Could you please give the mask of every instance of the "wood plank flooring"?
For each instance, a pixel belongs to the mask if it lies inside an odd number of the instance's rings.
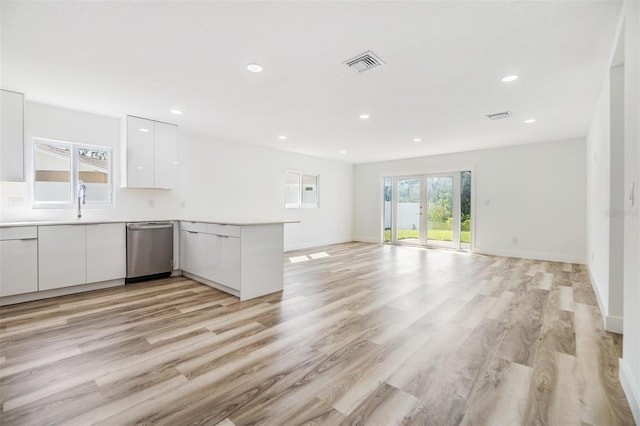
[[[402,425],[631,425],[634,421],[617,377],[620,337],[603,331],[599,310],[584,266],[385,245],[351,243],[286,253],[284,292],[244,302],[191,280],[179,277],[0,308],[0,425],[168,424],[273,425],[321,424]]]

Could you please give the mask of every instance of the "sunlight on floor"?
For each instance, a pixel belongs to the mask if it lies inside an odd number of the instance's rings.
[[[306,261],[314,259],[319,259],[329,257],[331,256],[328,253],[324,252],[321,252],[317,253],[309,254],[308,257],[306,255],[291,257],[289,259],[291,263],[297,263]]]

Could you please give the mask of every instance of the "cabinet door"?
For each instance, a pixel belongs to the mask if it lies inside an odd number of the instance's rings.
[[[192,242],[190,250],[190,265],[193,271],[192,273],[199,276],[205,276],[208,267],[207,262],[208,262],[206,250],[207,250],[206,243],[206,239],[207,235],[202,233],[190,233],[190,241]]]
[[[154,188],[154,122],[151,120],[128,116],[126,129],[127,137],[126,142],[127,180],[126,187],[150,188]]]
[[[24,94],[2,90],[0,90],[0,181],[24,182]]]
[[[206,235],[204,234],[193,231],[182,231],[182,240],[184,241],[181,252],[181,259],[182,269],[187,272],[203,277],[204,277],[206,269]]]
[[[154,188],[173,189],[177,188],[178,176],[178,126],[158,122],[154,122]]]
[[[104,224],[86,225],[86,247],[87,283],[104,281],[124,278],[126,275],[126,232],[124,223],[119,223],[115,224]]]
[[[9,296],[19,294],[34,292],[38,290],[38,243],[36,238],[30,239],[23,239],[0,241],[0,297]]]
[[[191,256],[190,255],[191,245],[189,241],[191,233],[186,230],[181,230],[180,235],[180,266],[181,270],[187,272],[191,272],[191,268],[189,260]]]
[[[213,263],[211,276],[211,280],[236,290],[240,290],[240,259],[241,255],[240,250],[240,238],[218,235],[211,235],[215,240],[214,245],[215,251],[211,253]]]
[[[207,234],[202,234],[205,240],[204,256],[202,260],[203,269],[201,277],[217,282],[216,277],[216,271],[221,248],[219,239],[217,235],[206,233]]]
[[[66,225],[64,226],[42,226],[38,228],[38,240],[39,286],[40,291],[78,285],[86,283],[86,225]]]

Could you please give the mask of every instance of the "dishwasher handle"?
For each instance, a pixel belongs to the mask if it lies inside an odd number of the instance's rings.
[[[174,223],[168,222],[150,222],[148,223],[131,223],[127,224],[127,228],[134,231],[136,230],[159,229],[172,228]]]

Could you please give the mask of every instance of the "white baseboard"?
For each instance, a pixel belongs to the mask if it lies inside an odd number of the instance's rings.
[[[329,240],[315,241],[306,243],[292,243],[288,244],[285,242],[284,250],[285,252],[323,246],[335,244],[346,243],[354,241],[352,238],[346,238],[344,239],[337,239]]]
[[[117,286],[121,286],[125,284],[125,279],[115,279],[117,280],[112,280],[94,283],[49,290],[16,295],[12,296],[8,296],[0,298],[0,306],[8,305],[43,299],[90,291],[108,288]]]
[[[511,257],[536,260],[581,264],[585,264],[585,258],[581,256],[563,254],[528,252],[513,250],[493,250],[491,249],[473,248],[472,253],[507,257]]]
[[[585,258],[581,256],[561,254],[531,252],[512,250],[490,250],[474,247],[473,247],[471,251],[473,253],[479,254],[528,259],[567,263],[582,264],[586,263]],[[368,236],[356,236],[352,239],[355,241],[370,243],[380,243],[379,238]]]
[[[367,237],[357,236],[353,238],[353,241],[369,243],[379,243],[382,242],[377,239],[378,238]]]
[[[614,316],[610,316],[608,313],[608,307],[604,304],[597,284],[595,278],[592,273],[589,265],[587,265],[587,269],[592,287],[596,297],[603,321],[603,325],[604,329],[610,332],[621,334],[623,334],[623,318]]]
[[[604,317],[605,326],[605,330],[615,333],[619,334],[623,334],[623,318],[611,316],[608,315]]]
[[[640,383],[634,382],[634,379],[624,359],[619,359],[619,379],[631,409],[636,424],[640,425]]]

